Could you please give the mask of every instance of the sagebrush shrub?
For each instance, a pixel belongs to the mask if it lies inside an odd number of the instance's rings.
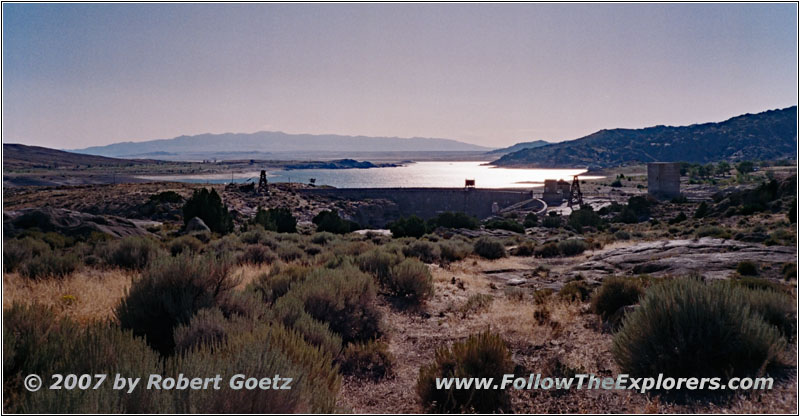
[[[315,244],[322,245],[326,245],[331,242],[336,240],[337,238],[335,234],[328,232],[317,232],[312,235],[310,242]]]
[[[583,240],[579,239],[568,239],[562,241],[558,243],[558,249],[561,254],[565,256],[574,256],[583,253],[588,247],[587,243]]]
[[[435,262],[439,259],[441,254],[439,245],[428,241],[416,240],[403,248],[403,254],[408,257],[415,257],[426,263],[431,263]]]
[[[415,259],[406,259],[392,267],[388,279],[385,283],[386,290],[394,296],[401,297],[415,304],[423,302],[432,296],[434,289],[432,276],[428,267],[420,261]]]
[[[453,239],[451,240],[442,241],[438,243],[441,260],[445,262],[453,262],[461,260],[465,258],[471,254],[473,250],[472,246],[466,242]]]
[[[294,378],[290,389],[231,389],[226,382],[219,389],[173,391],[168,393],[174,398],[174,413],[262,414],[267,413],[333,413],[340,381],[330,356],[308,344],[296,333],[275,325],[262,325],[252,331],[229,335],[226,341],[212,346],[203,346],[184,355],[178,355],[167,362],[165,375],[207,375],[220,374],[229,377],[238,374],[260,378],[277,375]]]
[[[535,253],[536,246],[533,242],[529,241],[524,241],[511,251],[511,255],[522,257],[533,256]]]
[[[359,255],[356,261],[361,271],[368,273],[374,276],[381,285],[387,285],[391,274],[392,268],[403,260],[403,256],[387,250],[377,248]]]
[[[356,341],[362,341],[375,338],[381,335],[381,314],[375,303],[375,290],[373,281],[371,277],[350,264],[346,264],[336,269],[318,268],[311,271],[305,281],[293,286],[284,298],[289,297],[297,298],[302,303],[304,311],[317,320],[327,323],[332,331],[340,335],[345,343]]]
[[[186,325],[178,325],[174,330],[173,336],[175,343],[175,351],[182,352],[205,345],[212,346],[225,340],[227,336],[229,323],[219,308],[211,308],[209,309],[202,309],[197,312]]]
[[[640,302],[640,306],[624,319],[622,329],[615,335],[612,351],[615,359],[623,371],[634,376],[652,376],[661,373],[670,377],[699,377],[711,375],[729,377],[756,374],[768,366],[777,362],[786,345],[778,330],[763,320],[748,304],[746,290],[726,285],[707,285],[696,279],[672,279],[650,287]]]
[[[4,412],[48,414],[57,413],[146,413],[169,412],[168,404],[160,393],[149,390],[139,389],[130,394],[111,389],[112,385],[107,381],[97,389],[81,390],[59,390],[43,389],[37,392],[30,392],[24,389],[22,383],[25,376],[32,373],[42,376],[49,385],[49,378],[43,377],[55,374],[97,374],[148,375],[162,372],[158,354],[150,349],[144,341],[110,323],[96,323],[82,326],[67,318],[57,318],[51,309],[37,304],[26,306],[15,304],[3,311],[3,338]]]
[[[506,252],[505,247],[501,241],[487,237],[480,237],[474,244],[473,249],[476,254],[484,258],[492,260],[502,258],[506,256]]]
[[[342,347],[342,338],[331,330],[330,326],[326,323],[315,319],[308,314],[305,310],[302,301],[295,297],[283,297],[276,302],[271,310],[271,313],[274,320],[295,331],[303,337],[308,343],[319,348],[323,351],[328,353],[335,358],[340,354]]]
[[[26,277],[33,279],[38,279],[50,277],[62,278],[74,272],[80,265],[80,261],[75,254],[67,253],[58,254],[53,251],[49,250],[40,255],[32,258],[24,262],[20,269],[21,274]]]
[[[375,381],[391,376],[394,363],[394,356],[388,351],[388,347],[385,342],[377,341],[369,341],[362,343],[352,343],[347,346],[342,353],[341,370],[343,374],[356,376],[362,379],[369,379]]]
[[[642,285],[639,281],[622,277],[610,277],[605,279],[601,285],[596,291],[592,297],[591,304],[592,311],[596,314],[600,315],[603,319],[608,319],[614,315],[620,308],[627,306],[636,304],[643,293]]]
[[[278,247],[276,251],[278,257],[285,262],[289,262],[305,258],[305,252],[301,249],[293,244],[284,242],[281,242]]]
[[[172,256],[176,256],[177,255],[185,252],[198,253],[203,247],[203,243],[197,237],[190,235],[186,235],[177,238],[171,241],[169,245],[169,249]]]
[[[108,246],[104,248],[103,258],[107,264],[125,269],[140,270],[144,268],[162,253],[161,247],[154,241],[145,237],[131,236],[116,241],[110,242]]]
[[[246,232],[242,233],[240,237],[241,241],[247,244],[261,244],[266,246],[273,250],[276,249],[278,244],[276,240],[265,230],[259,225],[251,227]]]
[[[271,264],[275,262],[278,257],[267,246],[260,244],[251,244],[246,246],[244,252],[239,255],[238,259],[238,263],[243,264],[250,264],[254,265]]]
[[[558,296],[563,300],[573,302],[575,301],[582,302],[588,299],[592,291],[589,285],[584,281],[578,280],[567,282],[559,291]]]
[[[249,285],[249,289],[258,294],[265,303],[270,304],[274,303],[277,299],[285,295],[293,284],[303,281],[306,277],[310,270],[308,267],[294,264],[281,264],[273,266],[269,273],[262,273]]]
[[[437,349],[434,363],[421,368],[416,389],[425,407],[436,413],[462,413],[466,412],[489,413],[506,411],[508,406],[508,390],[492,389],[454,389],[436,389],[436,378],[493,378],[497,381],[501,381],[504,375],[512,372],[514,368],[510,353],[500,335],[488,332],[472,335],[466,341],[454,343],[451,348],[444,347]]]
[[[181,255],[175,258],[170,257],[160,258],[149,266],[138,279],[134,280],[125,297],[115,309],[116,316],[124,329],[130,329],[138,336],[144,336],[150,345],[164,355],[170,355],[174,348],[173,330],[176,326],[187,323],[199,309],[215,307],[240,281],[229,274],[231,262],[207,255],[202,256]]]
[[[34,257],[41,255],[50,251],[48,244],[40,240],[30,237],[26,237],[21,239],[13,239],[5,240],[3,244],[3,269],[7,272],[13,272],[26,261]]]
[[[533,254],[537,257],[544,258],[556,257],[560,255],[561,251],[556,243],[550,242],[552,243],[547,243],[536,247]]]

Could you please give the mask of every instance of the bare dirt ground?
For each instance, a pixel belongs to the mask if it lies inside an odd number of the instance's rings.
[[[393,377],[382,381],[372,382],[350,378],[345,380],[340,395],[340,407],[352,413],[424,413],[415,391],[419,368],[432,362],[436,349],[464,339],[473,333],[489,329],[499,332],[507,342],[517,365],[516,374],[540,373],[544,376],[570,376],[577,372],[613,377],[620,373],[610,352],[613,335],[604,329],[599,317],[590,313],[588,303],[569,303],[552,296],[539,305],[533,300],[533,292],[538,285],[523,287],[515,290],[484,271],[530,268],[534,262],[529,258],[513,258],[491,261],[469,258],[445,268],[432,266],[436,291],[434,297],[421,310],[412,312],[397,310],[384,301],[381,306],[389,330],[387,340],[396,365]],[[730,397],[721,402],[676,403],[651,395],[625,391],[512,391],[512,412],[520,413],[783,413],[796,411],[796,379],[777,382],[774,390],[767,392],[750,392]],[[468,299],[476,294],[489,294],[493,299],[488,307],[472,311],[464,309]],[[549,318],[537,319],[533,314],[537,311],[549,311]],[[579,262],[586,257],[576,257],[565,261],[569,263]]]

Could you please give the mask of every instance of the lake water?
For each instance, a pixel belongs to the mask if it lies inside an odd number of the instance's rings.
[[[340,188],[431,187],[463,187],[466,179],[475,179],[477,188],[529,188],[542,186],[545,179],[563,179],[571,182],[573,176],[586,172],[582,169],[512,169],[487,166],[485,162],[463,161],[449,162],[436,161],[434,162],[418,162],[398,167],[359,169],[324,169],[278,170],[267,171],[268,182],[291,182],[308,183],[311,178],[316,178],[316,185],[328,185]],[[231,182],[231,174],[220,174],[189,175],[177,176],[154,176],[140,177],[144,179],[216,184]],[[233,174],[233,181],[238,183],[251,182],[258,183],[259,171]],[[599,177],[581,177],[587,179]]]

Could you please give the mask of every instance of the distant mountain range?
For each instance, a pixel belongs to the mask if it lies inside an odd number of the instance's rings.
[[[525,142],[521,142],[516,144],[509,147],[496,149],[491,151],[487,152],[487,155],[502,155],[519,151],[525,149],[543,147],[552,143],[547,141],[541,140],[537,140],[535,141]]]
[[[340,154],[344,152],[362,153],[369,152],[448,152],[461,151],[484,152],[492,149],[448,139],[426,138],[369,137],[363,136],[291,134],[280,132],[257,132],[247,134],[241,133],[205,134],[139,142],[124,142],[73,150],[71,152],[112,157],[140,157],[172,159],[181,155],[223,155],[231,153],[242,154],[250,153],[273,159],[282,159],[281,154],[300,154],[307,153],[317,155],[328,152]]]
[[[797,159],[797,105],[788,108],[738,116],[722,122],[698,124],[683,127],[657,126],[640,129],[620,129],[602,130],[582,138],[509,153],[492,162],[495,166],[516,167],[608,167],[626,164],[659,161],[681,161],[703,163],[725,160],[730,161],[744,160]]]

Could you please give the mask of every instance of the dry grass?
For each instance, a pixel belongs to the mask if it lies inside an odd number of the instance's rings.
[[[123,296],[137,273],[118,269],[106,270],[85,269],[61,279],[54,279],[34,281],[21,276],[16,273],[3,273],[3,308],[9,307],[15,302],[26,304],[39,303],[53,307],[58,313],[84,323],[99,320],[113,318],[113,310]]]

